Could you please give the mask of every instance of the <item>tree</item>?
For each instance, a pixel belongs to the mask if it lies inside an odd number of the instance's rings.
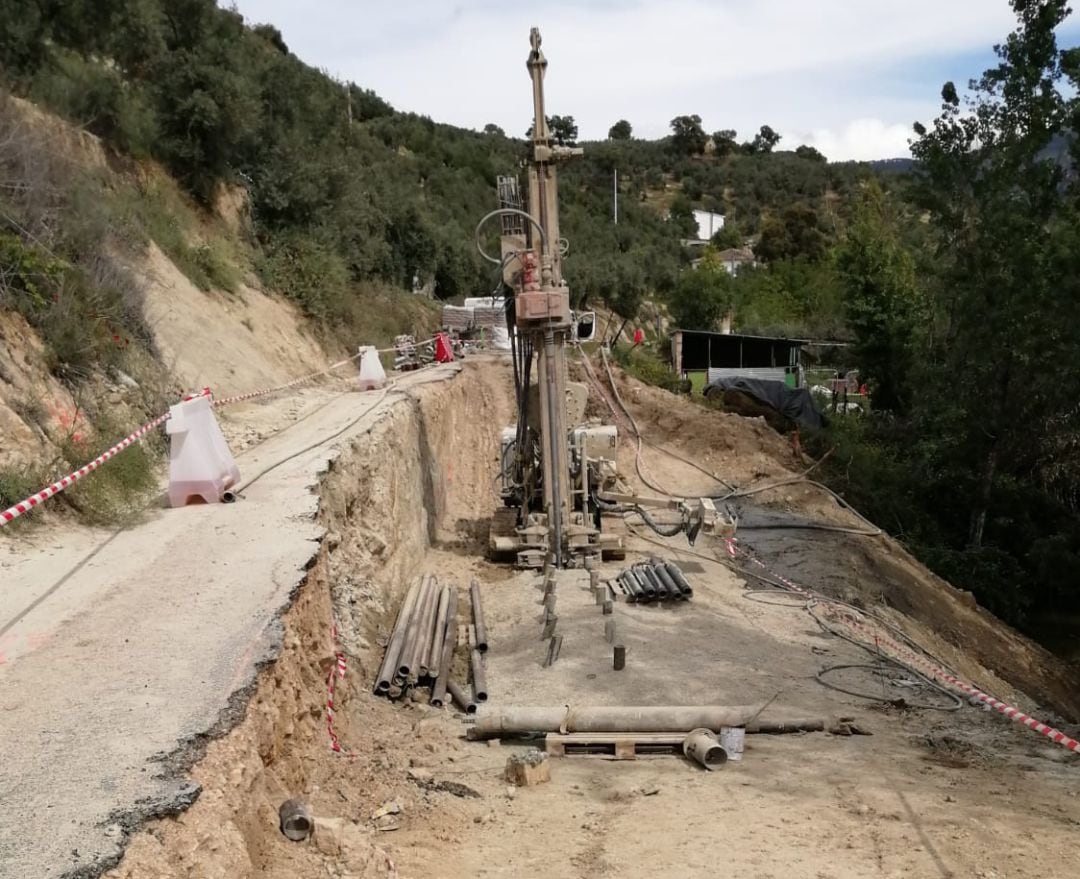
[[[854,220],[837,252],[836,261],[845,292],[845,309],[848,325],[855,336],[854,353],[862,376],[869,381],[874,408],[905,414],[911,406],[917,341],[926,325],[928,315],[916,284],[914,259],[902,243],[891,207],[879,184],[873,180],[867,184],[856,210]]]
[[[762,224],[758,244],[754,251],[765,262],[796,259],[802,257],[814,262],[825,257],[828,242],[816,211],[809,204],[801,203],[786,207],[779,217],[772,216]]]
[[[670,310],[675,326],[685,329],[712,330],[723,316],[734,309],[735,282],[716,257],[715,251],[709,251],[696,268],[683,271],[670,298]]]
[[[1068,16],[1067,0],[1011,0],[1019,27],[995,50],[999,62],[971,84],[971,92],[963,101],[952,82],[942,88],[942,111],[931,129],[917,122],[912,152],[923,168],[918,196],[936,235],[940,279],[933,339],[933,371],[928,375],[921,421],[925,436],[936,436],[933,453],[940,466],[952,466],[960,474],[976,471],[971,478],[960,477],[953,490],[964,495],[970,511],[966,543],[975,551],[982,546],[997,485],[1004,479],[1027,479],[1036,465],[1034,436],[1075,409],[1075,389],[1061,379],[1080,370],[1076,300],[1080,270],[1077,252],[1067,243],[1074,235],[1077,212],[1076,194],[1067,192],[1063,170],[1046,149],[1075,117],[1076,101],[1063,95],[1062,73],[1076,77],[1078,52],[1060,53],[1054,31]]]
[[[695,114],[676,117],[671,121],[670,126],[672,130],[672,144],[677,152],[683,155],[698,155],[702,153],[705,147],[707,137],[702,127],[700,116]]]
[[[807,145],[801,145],[796,148],[795,153],[797,157],[811,161],[826,163],[827,161],[826,157],[814,147]]]
[[[744,246],[745,237],[735,222],[727,222],[713,235],[712,242],[713,246],[720,250],[739,248]]]
[[[777,133],[768,125],[763,125],[753,140],[749,145],[748,152],[755,154],[771,153],[782,137]]]
[[[553,115],[547,120],[552,139],[557,145],[571,146],[576,142],[578,135],[578,129],[573,116],[565,116]]]
[[[714,154],[718,157],[724,157],[733,154],[738,150],[737,137],[737,131],[729,129],[725,129],[714,132],[712,136],[714,147]]]
[[[677,231],[681,238],[696,238],[698,233],[697,222],[693,212],[693,204],[685,194],[679,193],[672,201],[669,211],[669,221]]]
[[[499,126],[493,123],[489,123],[484,126],[483,131],[484,134],[490,136],[497,136],[501,137],[505,136],[504,130]]]
[[[608,138],[614,140],[630,140],[632,136],[632,127],[630,122],[624,119],[621,119],[611,126],[608,133]]]

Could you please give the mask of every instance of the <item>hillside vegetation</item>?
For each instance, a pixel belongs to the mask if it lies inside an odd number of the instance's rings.
[[[964,93],[946,83],[940,119],[913,132],[915,161],[834,164],[808,146],[789,151],[767,124],[748,138],[726,129],[709,132],[699,116],[676,116],[670,138],[637,140],[628,120],[614,120],[608,140],[586,144],[586,158],[566,166],[561,188],[567,276],[577,305],[601,303],[621,318],[635,318],[645,298],[662,305],[676,325],[709,329],[731,314],[736,330],[851,341],[851,362],[871,389],[872,416],[839,424],[809,442],[821,451],[836,447],[825,468],[832,482],[936,569],[1001,615],[1022,624],[1055,607],[1080,607],[1071,572],[1080,562],[1080,467],[1076,403],[1068,379],[1080,367],[1078,193],[1068,154],[1077,145],[1079,59],[1076,50],[1059,50],[1054,33],[1070,13],[1063,0],[1013,0],[1018,29],[998,49],[1000,60]],[[157,244],[199,288],[226,292],[254,278],[294,300],[331,345],[432,320],[410,293],[417,286],[443,299],[491,291],[498,282],[474,250],[474,224],[495,205],[496,177],[517,169],[525,143],[491,124],[476,133],[396,110],[362,86],[336,81],[295,57],[272,24],[251,25],[209,0],[0,0],[0,81],[12,94],[58,114],[107,146],[102,167],[72,171],[70,163],[28,148],[10,95],[0,103],[0,307],[22,314],[46,342],[51,372],[74,388],[141,351],[154,360],[136,292],[110,255]],[[709,248],[688,250],[695,208],[720,211],[728,220]],[[758,264],[730,276],[718,253],[750,244]],[[577,139],[574,119],[555,115],[550,124],[560,143]],[[641,363],[659,382],[672,378],[656,360]],[[619,223],[612,219],[612,179],[618,169]]]

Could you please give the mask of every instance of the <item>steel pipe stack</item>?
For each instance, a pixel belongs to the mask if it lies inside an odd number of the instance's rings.
[[[629,603],[649,603],[655,601],[680,601],[689,600],[693,594],[693,589],[680,569],[673,563],[654,557],[648,562],[635,565],[622,572],[615,580],[626,596]]]
[[[437,706],[444,704],[453,654],[456,646],[457,620],[457,592],[453,584],[441,585],[434,575],[424,575],[413,582],[403,602],[375,682],[374,693],[396,699],[414,687],[431,687],[431,703]]]

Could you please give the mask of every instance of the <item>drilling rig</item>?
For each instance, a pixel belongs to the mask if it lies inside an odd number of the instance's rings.
[[[567,347],[577,341],[578,329],[561,263],[569,245],[560,235],[557,171],[559,164],[583,155],[583,150],[553,143],[545,112],[544,81],[547,65],[537,27],[530,32],[531,49],[527,62],[532,84],[534,120],[526,163],[527,189],[524,201],[517,176],[498,178],[498,208],[486,215],[477,226],[477,245],[483,258],[499,266],[500,283],[514,292],[506,301],[517,402],[517,423],[502,432],[499,480],[504,507],[494,519],[489,547],[493,558],[513,558],[520,567],[575,566],[589,558],[624,558],[623,541],[619,534],[601,532],[601,512],[638,511],[649,505],[674,510],[683,516],[678,528],[693,539],[704,524],[709,531],[716,518],[710,500],[652,499],[615,493],[618,477],[616,466],[617,428],[586,418],[587,386],[567,381]],[[498,217],[500,227],[500,256],[485,252],[481,231],[487,222]]]

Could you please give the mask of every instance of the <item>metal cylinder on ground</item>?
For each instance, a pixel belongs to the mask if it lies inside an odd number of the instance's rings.
[[[633,592],[633,600],[636,602],[645,602],[647,598],[643,587],[636,576],[629,570],[622,575],[626,586]]]
[[[473,697],[478,704],[487,701],[488,697],[486,682],[486,676],[483,665],[482,655],[475,646],[471,652],[471,660],[473,683]]]
[[[664,600],[668,597],[666,588],[649,565],[643,565],[636,566],[640,577],[643,577],[648,580],[655,594],[656,600]]]
[[[655,574],[664,585],[671,597],[676,600],[683,600],[684,598],[681,588],[677,583],[670,575],[661,561],[654,559],[652,563],[652,569]]]
[[[682,591],[685,598],[690,598],[693,594],[693,589],[679,567],[675,564],[671,562],[666,562],[665,567],[668,573],[679,586]]]
[[[816,718],[812,719],[803,719],[768,721],[757,721],[750,723],[746,726],[746,734],[783,734],[824,731],[826,727],[826,722],[824,718]]]
[[[421,586],[422,578],[416,578],[411,585],[401,606],[376,679],[374,692],[378,694],[384,694],[389,692],[398,668],[398,663],[409,622]]]
[[[626,648],[624,644],[618,643],[613,644],[613,670],[618,671],[625,669],[626,655]]]
[[[293,841],[301,841],[310,836],[314,828],[314,819],[309,807],[301,799],[288,799],[279,806],[279,819],[281,832],[289,839]]]
[[[645,576],[643,572],[635,567],[628,570],[629,575],[635,577],[644,594],[644,600],[647,602],[656,600],[657,592],[655,586],[649,578]]]
[[[508,707],[495,710],[478,719],[471,734],[476,738],[488,738],[536,732],[684,732],[699,728],[717,729],[744,724],[761,711],[762,706],[733,705],[729,706],[659,706],[625,707],[594,706]]]
[[[710,729],[699,728],[690,732],[683,741],[683,751],[685,756],[698,762],[708,770],[713,770],[727,762],[729,756]]]
[[[420,666],[421,677],[436,677],[438,673],[442,643],[444,639],[446,615],[449,599],[450,588],[444,585],[439,591],[437,606],[431,631],[424,634],[425,645],[424,653]]]
[[[450,666],[452,662],[457,635],[457,590],[452,585],[449,589],[448,605],[445,620],[445,627],[441,647],[438,672],[432,691],[431,704],[436,707],[442,707],[445,702]]]
[[[420,621],[425,611],[433,579],[431,575],[423,575],[419,593],[411,613],[398,661],[397,677],[405,681],[416,668],[419,657],[415,655],[417,636],[420,629]]]
[[[477,710],[477,705],[460,687],[457,683],[452,680],[447,680],[447,689],[453,699],[466,714],[475,714]]]
[[[476,647],[482,654],[488,650],[488,642],[486,628],[481,600],[480,588],[477,580],[473,578],[470,585],[470,593],[473,619],[476,632]]]

